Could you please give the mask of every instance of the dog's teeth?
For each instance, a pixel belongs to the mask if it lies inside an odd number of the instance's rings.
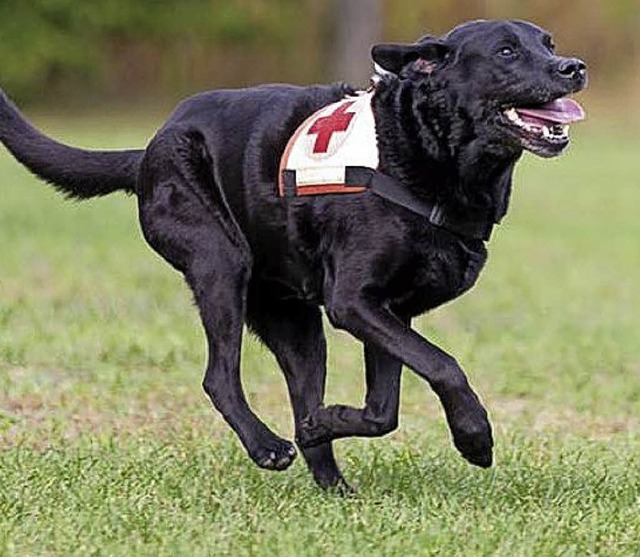
[[[566,141],[568,137],[569,127],[568,125],[555,124],[550,126],[533,124],[522,119],[515,108],[504,110],[504,114],[509,121],[514,125],[528,133],[536,135],[550,142]]]
[[[517,112],[515,108],[511,108],[504,112],[508,119],[514,122],[518,122],[520,119]]]

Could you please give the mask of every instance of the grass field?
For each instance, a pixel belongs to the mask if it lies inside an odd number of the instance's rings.
[[[451,445],[440,408],[424,383],[405,372],[400,431],[381,440],[345,440],[335,444],[347,478],[358,487],[358,497],[345,498],[317,491],[300,460],[282,475],[256,469],[200,390],[205,348],[196,313],[180,277],[145,246],[137,225],[135,200],[121,196],[80,204],[68,203],[32,178],[3,152],[0,158],[0,556],[99,555],[130,556],[315,555],[319,556],[468,555],[533,556],[640,555],[640,315],[637,301],[640,284],[640,142],[621,132],[596,130],[587,124],[577,127],[573,148],[562,160],[544,161],[527,156],[519,168],[510,213],[490,244],[490,261],[479,284],[467,296],[419,320],[416,327],[457,357],[487,404],[496,430],[496,467],[486,472],[465,464]],[[269,352],[247,337],[244,348],[244,381],[253,407],[277,431],[290,438],[292,427],[283,381]],[[38,123],[60,138],[89,147],[141,146],[153,130],[153,124],[110,119],[62,120],[41,118]],[[330,333],[329,400],[359,404],[364,388],[359,346],[342,333]]]

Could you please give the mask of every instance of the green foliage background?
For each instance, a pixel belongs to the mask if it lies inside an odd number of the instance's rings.
[[[166,97],[208,87],[231,86],[276,80],[299,82],[327,81],[330,76],[331,51],[342,0],[135,0],[93,0],[87,3],[76,0],[0,0],[0,85],[18,100],[55,104],[57,97],[114,100],[148,99],[150,94]],[[364,11],[375,1],[382,1],[384,17],[381,39],[412,40],[426,32],[441,33],[458,22],[479,17],[503,17],[531,19],[555,32],[562,51],[579,53],[589,62],[593,75],[602,77],[592,82],[596,91],[614,90],[629,94],[640,88],[640,0],[541,0],[534,2],[520,0],[361,0]]]
[[[170,90],[174,87],[200,81],[196,66],[211,68],[211,58],[215,61],[212,77],[222,72],[221,83],[239,81],[231,67],[238,58],[238,50],[256,60],[261,53],[269,60],[289,49],[298,35],[308,30],[295,23],[301,4],[306,4],[310,15],[309,26],[318,24],[317,11],[311,3],[286,0],[252,1],[170,0],[97,0],[82,3],[76,0],[1,0],[0,6],[0,77],[3,87],[21,99],[41,99],[45,88],[66,92],[80,90],[84,95],[129,96],[141,88],[152,87]],[[313,32],[305,34],[314,44]],[[251,73],[244,63],[243,73]],[[305,78],[305,69],[301,68],[300,74]],[[136,72],[136,67],[147,71]]]

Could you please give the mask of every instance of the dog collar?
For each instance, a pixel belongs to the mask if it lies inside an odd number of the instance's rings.
[[[468,238],[488,240],[495,222],[493,215],[479,215],[475,218],[455,215],[445,204],[428,202],[418,196],[396,179],[378,171],[379,157],[374,114],[370,103],[375,91],[367,91],[348,97],[321,109],[305,120],[288,142],[280,164],[278,191],[280,197],[290,198],[299,196],[362,193],[368,191],[423,216],[432,224]]]

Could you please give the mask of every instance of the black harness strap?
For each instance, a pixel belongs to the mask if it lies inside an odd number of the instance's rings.
[[[471,218],[467,215],[460,217],[456,215],[443,204],[437,203],[430,203],[419,197],[392,177],[378,172],[372,172],[369,189],[372,193],[423,216],[432,224],[465,237],[484,240],[489,240],[495,223],[493,218],[487,214]]]
[[[353,188],[365,188],[374,194],[424,217],[432,224],[462,236],[475,239],[488,240],[496,222],[492,215],[484,214],[470,219],[468,215],[461,217],[456,215],[443,204],[429,202],[417,196],[397,180],[387,175],[369,168],[352,166],[345,169],[345,178],[344,189],[337,189],[332,185],[324,190],[322,185],[315,186],[314,195],[331,194],[354,193]],[[283,170],[284,197],[295,197],[302,194],[296,184],[295,171],[289,170]]]

